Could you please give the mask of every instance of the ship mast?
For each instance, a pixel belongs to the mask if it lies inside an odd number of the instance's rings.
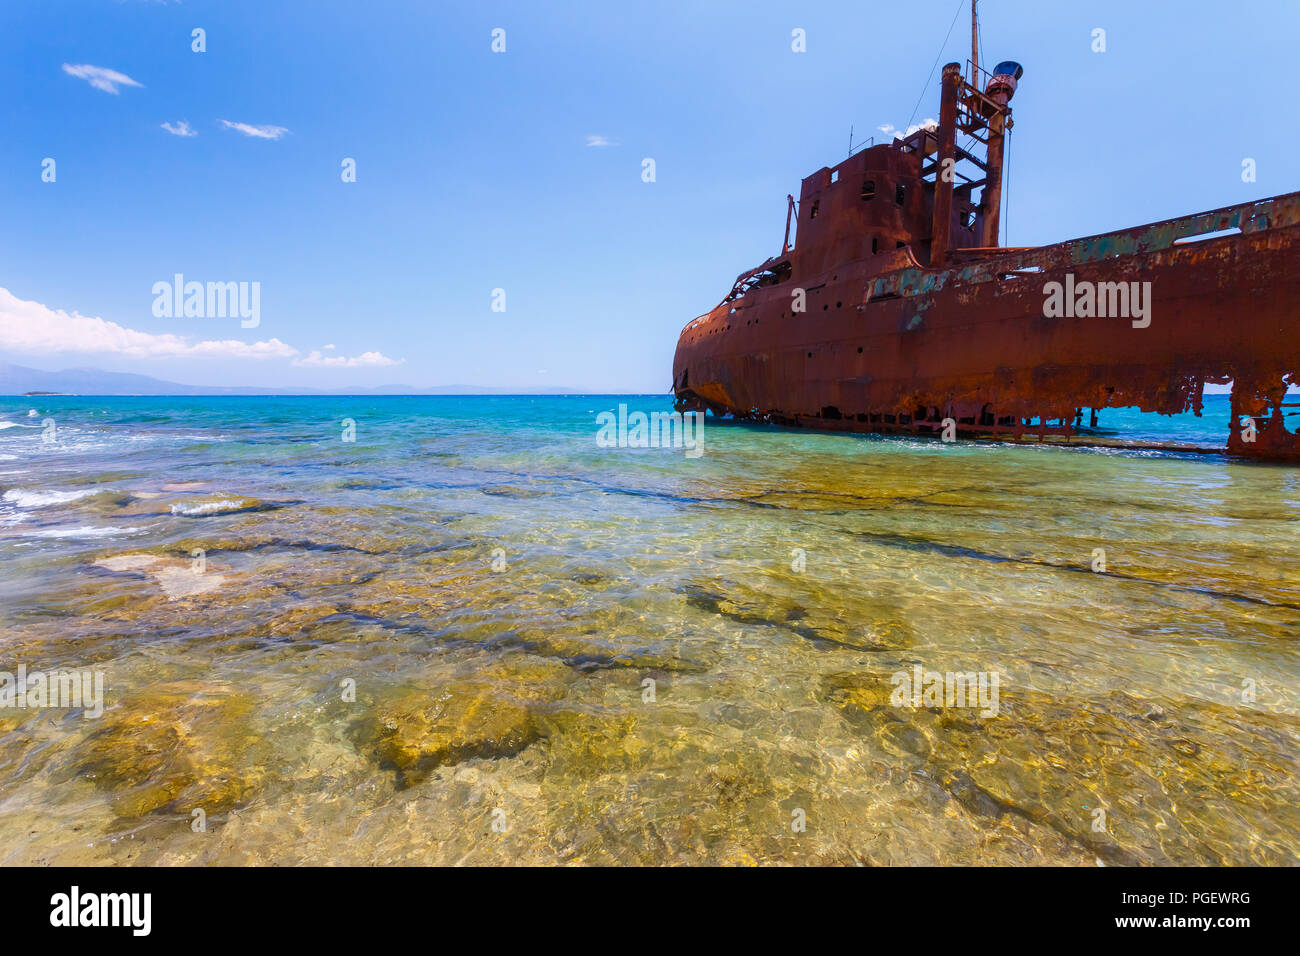
[[[935,162],[922,172],[935,174],[929,263],[931,268],[944,267],[955,252],[990,252],[999,249],[1005,139],[1011,124],[1010,102],[1024,69],[1014,61],[1000,61],[986,78],[979,65],[978,0],[971,0],[971,42],[970,77],[964,78],[960,63],[948,63],[943,69],[939,123],[933,139]],[[963,202],[969,202],[974,189],[981,189],[977,213],[978,228],[972,244],[969,232],[957,249],[954,243],[954,200],[957,187],[953,177],[961,177]],[[958,148],[955,141],[958,132],[967,135],[973,143],[984,146],[983,159],[969,152],[971,144]],[[970,162],[978,171],[975,179],[956,171],[957,161]],[[967,230],[974,223],[962,223]]]

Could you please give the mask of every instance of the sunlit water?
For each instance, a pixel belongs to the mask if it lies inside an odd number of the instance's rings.
[[[1300,469],[1233,462],[1221,457],[928,442],[708,424],[701,458],[677,450],[598,448],[595,415],[621,401],[644,410],[667,408],[663,397],[85,399],[0,399],[0,568],[4,582],[0,670],[100,670],[105,681],[103,716],[73,710],[0,708],[0,859],[9,864],[208,863],[768,863],[1295,864],[1300,846]],[[997,716],[967,708],[897,706],[892,678],[913,669],[999,675]],[[1222,444],[1227,402],[1211,398],[1203,420],[1104,412],[1101,424],[1127,434]]]

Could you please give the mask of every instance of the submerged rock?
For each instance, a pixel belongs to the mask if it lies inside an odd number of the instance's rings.
[[[437,767],[454,765],[473,758],[497,758],[514,756],[544,736],[546,726],[542,718],[545,707],[564,696],[565,667],[531,658],[499,663],[459,676],[452,677],[431,687],[404,691],[376,703],[372,712],[354,722],[348,731],[359,751],[374,758],[382,768],[396,770],[399,788],[415,785]]]
[[[246,801],[262,782],[261,737],[249,720],[253,702],[227,685],[185,681],[161,685],[129,699],[103,714],[103,725],[73,749],[70,761],[59,776],[65,779],[81,777],[107,793],[118,817],[136,817],[169,808],[186,814],[197,808],[209,814],[227,811]]]
[[[530,488],[506,484],[484,486],[480,491],[486,495],[524,499],[544,497],[546,492]]]
[[[1088,698],[1061,698],[1029,690],[1002,690],[1000,712],[993,719],[980,719],[971,709],[893,707],[886,675],[840,673],[823,679],[824,699],[835,708],[871,752],[901,761],[911,772],[923,774],[972,817],[1037,828],[1040,838],[1049,830],[1079,850],[1113,864],[1232,863],[1294,864],[1294,854],[1280,849],[1297,824],[1293,762],[1267,747],[1267,733],[1295,734],[1295,717],[1186,700],[1175,710],[1120,692]],[[1234,848],[1232,821],[1217,809],[1230,803],[1254,817],[1259,835],[1248,851]],[[1251,752],[1249,767],[1241,754]]]
[[[869,614],[861,619],[827,611],[843,604],[834,593],[813,592],[794,596],[798,592],[781,593],[785,586],[779,584],[770,588],[756,588],[736,581],[715,580],[700,582],[687,582],[676,589],[688,606],[746,627],[761,627],[795,635],[824,649],[845,649],[859,651],[877,651],[901,648],[912,642],[910,628],[898,603],[877,596],[874,604],[863,608]]]
[[[171,482],[167,483],[162,486],[162,491],[166,492],[189,491],[197,490],[205,487],[210,483],[205,481],[182,481],[180,482]]]
[[[140,574],[153,579],[171,600],[192,597],[217,589],[226,583],[226,576],[206,569],[202,570],[191,561],[179,558],[140,553],[133,553],[108,557],[95,562],[94,566],[115,572]]]

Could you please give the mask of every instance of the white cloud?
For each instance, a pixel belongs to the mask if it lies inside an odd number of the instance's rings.
[[[312,350],[306,357],[296,348],[276,338],[253,342],[231,339],[191,341],[187,336],[141,332],[102,318],[51,309],[41,303],[19,299],[4,287],[0,287],[0,355],[7,351],[44,354],[64,352],[91,353],[128,358],[163,359],[207,358],[226,359],[291,359],[294,366],[337,368],[385,367],[403,364],[405,359],[392,359],[377,351],[368,351],[354,357],[339,355],[326,356],[321,350]],[[324,349],[335,349],[332,343]]]
[[[286,128],[274,125],[254,125],[222,119],[220,122],[225,128],[237,131],[249,137],[273,140],[277,140],[290,131]]]
[[[586,147],[596,147],[600,148],[618,146],[617,142],[613,141],[602,135],[596,134],[589,134],[586,138]]]
[[[160,124],[163,129],[176,136],[185,137],[192,137],[197,136],[197,132],[191,128],[187,121],[183,120],[175,125],[169,122],[164,122]]]
[[[126,75],[114,70],[87,64],[75,65],[64,63],[62,67],[63,71],[72,76],[86,80],[92,87],[115,95],[119,93],[118,86],[142,87],[143,85]]]
[[[878,130],[887,136],[891,135],[895,139],[905,139],[922,129],[932,129],[938,126],[938,122],[930,117],[917,124],[910,125],[905,132],[899,130],[891,124],[885,124],[877,127]]]
[[[172,334],[155,334],[136,331],[104,319],[50,309],[41,303],[19,299],[6,289],[0,286],[0,349],[36,353],[71,352],[98,353],[134,358],[227,358],[250,359],[286,358],[298,355],[298,350],[276,338],[250,343],[232,339],[191,342],[185,337]]]
[[[404,360],[395,360],[375,351],[369,351],[355,357],[339,356],[326,356],[319,350],[313,350],[305,357],[295,358],[291,364],[302,367],[344,367],[348,368],[363,367],[378,367],[401,365]]]

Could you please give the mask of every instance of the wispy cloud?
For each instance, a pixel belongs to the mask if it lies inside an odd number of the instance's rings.
[[[219,121],[225,128],[234,130],[249,137],[272,140],[277,140],[291,131],[283,127],[274,125],[255,125],[223,119]]]
[[[161,124],[162,128],[173,135],[183,137],[192,137],[197,136],[197,132],[191,128],[187,121],[183,120],[174,125],[168,121]]]
[[[19,299],[0,286],[0,350],[36,353],[76,352],[105,354],[131,358],[215,358],[260,359],[289,358],[299,354],[298,350],[276,338],[250,343],[234,339],[191,342],[185,337],[169,334],[153,334],[130,329],[105,319],[50,309],[41,303]]]
[[[911,136],[921,129],[934,128],[938,126],[937,121],[932,118],[927,118],[920,123],[911,125],[905,131],[901,131],[891,124],[885,124],[877,127],[878,130],[887,136],[891,136],[895,139],[904,139]]]
[[[75,65],[65,63],[61,66],[64,72],[74,77],[86,80],[91,86],[102,91],[115,95],[119,93],[118,86],[142,87],[143,85],[125,74],[106,68],[87,64]]]
[[[603,135],[597,134],[589,134],[586,138],[586,146],[599,148],[612,147],[619,145],[616,141],[611,140]]]
[[[313,350],[307,356],[294,359],[292,365],[304,367],[339,367],[344,368],[392,366],[402,364],[405,360],[394,360],[376,351],[369,351],[354,357],[341,356],[326,356],[319,350]],[[333,349],[331,344],[325,349]]]
[[[43,354],[65,352],[96,354],[129,358],[164,359],[212,358],[225,359],[292,359],[295,366],[331,368],[367,368],[401,365],[406,360],[390,358],[377,351],[367,351],[357,356],[328,355],[313,349],[306,357],[296,348],[276,338],[251,343],[235,339],[191,341],[187,336],[141,332],[105,319],[52,309],[38,302],[19,299],[6,289],[0,286],[0,355],[7,351]],[[329,344],[324,349],[333,350],[335,345]]]

